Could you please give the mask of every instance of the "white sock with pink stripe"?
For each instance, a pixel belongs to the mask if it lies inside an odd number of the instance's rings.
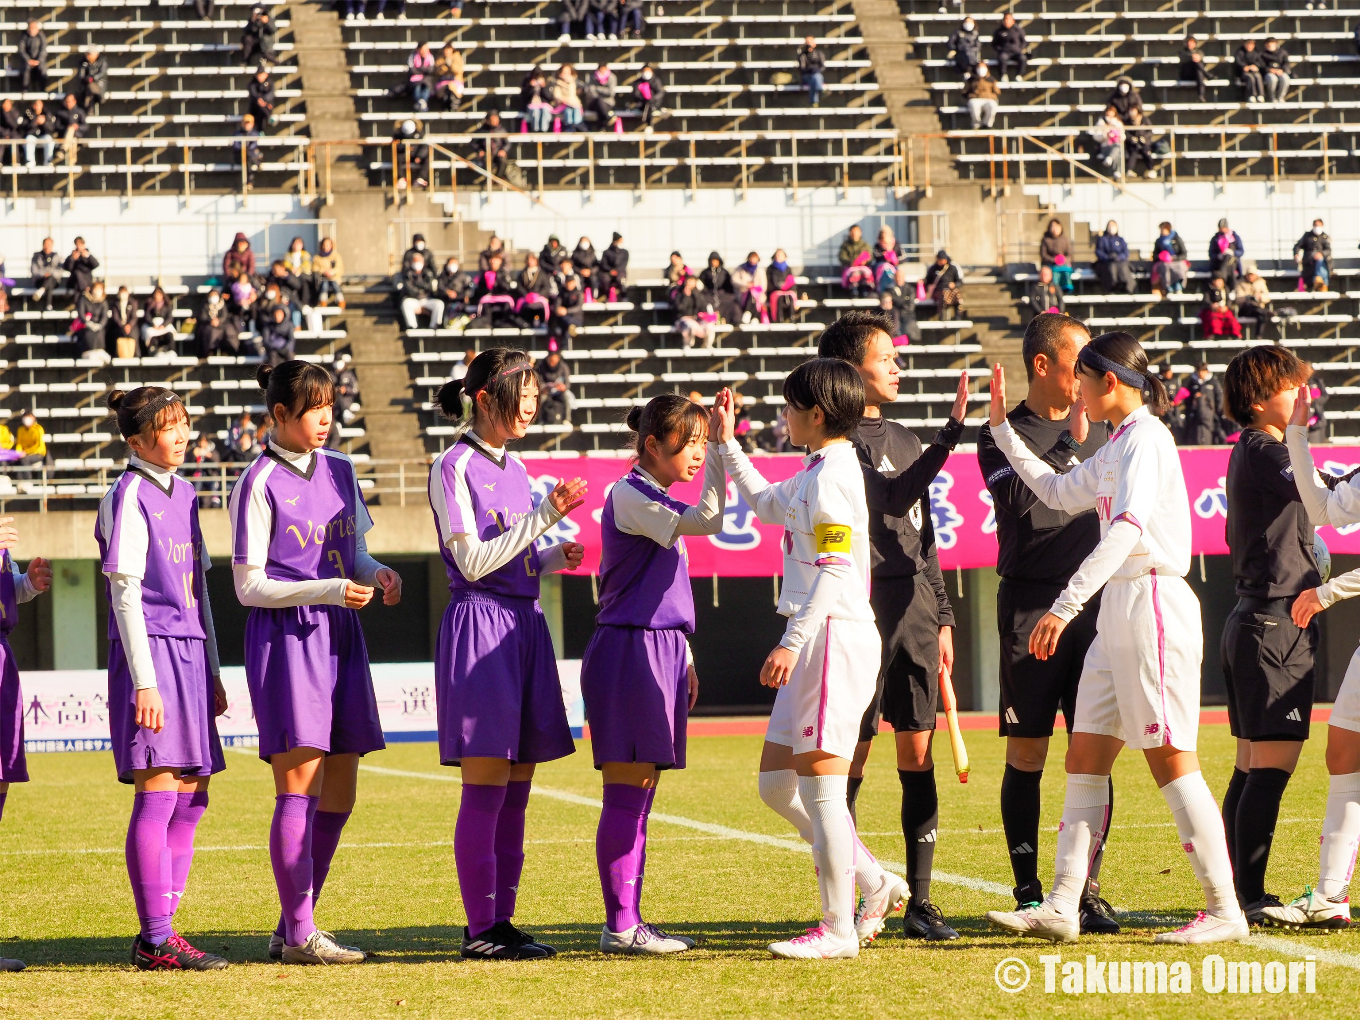
[[[855,881],[861,892],[868,896],[878,891],[887,879],[887,874],[872,854],[859,838],[856,830],[854,835],[855,843]]]
[[[1161,789],[1164,799],[1171,809],[1180,838],[1195,874],[1205,892],[1208,913],[1220,918],[1233,919],[1241,915],[1226,840],[1223,820],[1218,806],[1201,773],[1197,771],[1173,781]]]
[[[1089,871],[1091,855],[1098,845],[1095,841],[1104,830],[1109,804],[1109,776],[1069,773],[1056,850],[1055,879],[1048,897],[1048,905],[1065,914],[1077,911]]]
[[[846,800],[847,775],[798,776],[798,793],[812,823],[815,850],[819,859],[818,879],[823,903],[823,927],[841,939],[853,939],[855,934],[854,919],[857,838]]]
[[[1360,842],[1360,772],[1331,776],[1321,842],[1319,891],[1328,898],[1346,895],[1356,860],[1357,846]]]

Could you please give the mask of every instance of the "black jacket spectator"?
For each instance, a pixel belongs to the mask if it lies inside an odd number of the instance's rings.
[[[563,263],[569,259],[570,253],[560,242],[556,235],[552,235],[539,254],[540,267],[551,273],[556,274]]]
[[[600,278],[599,282],[603,285],[617,289],[621,293],[625,289],[629,254],[628,250],[621,246],[622,235],[616,232],[612,238],[611,244],[600,257],[599,264]]]
[[[37,22],[29,22],[28,30],[18,37],[15,61],[21,92],[46,91],[48,83],[46,59],[47,55],[47,42]]]
[[[516,289],[521,297],[531,294],[536,294],[549,299],[553,296],[554,284],[551,274],[543,270],[540,266],[527,266],[516,276],[515,283]]]
[[[571,262],[576,274],[581,277],[581,291],[591,290],[598,292],[599,287],[597,272],[600,263],[595,251],[588,238],[583,237],[578,243],[571,256]]]
[[[699,273],[699,278],[705,289],[712,297],[717,310],[724,320],[733,322],[740,318],[734,286],[730,275],[717,251],[713,251],[709,254],[707,267]]]
[[[118,294],[108,301],[112,326],[111,332],[115,338],[136,338],[139,330],[139,305],[135,298],[124,288],[120,288]]]
[[[1036,279],[1028,286],[1028,295],[1031,314],[1036,315],[1047,311],[1051,308],[1056,308],[1059,313],[1065,312],[1065,305],[1061,289],[1055,281],[1051,279],[1046,283],[1040,279]]]
[[[78,103],[74,94],[68,94],[62,105],[58,107],[53,116],[53,133],[55,137],[77,139],[84,136],[87,117],[85,111]]]
[[[562,0],[557,20],[560,36],[569,36],[573,34],[573,29],[583,32],[583,23],[586,15],[590,8],[590,0]]]
[[[492,297],[513,296],[514,284],[507,270],[503,266],[493,271],[489,269],[478,273],[473,298],[473,302],[480,302],[483,297]]]
[[[1132,80],[1126,77],[1122,77],[1117,80],[1115,89],[1111,93],[1107,100],[1107,106],[1113,106],[1116,110],[1120,119],[1126,126],[1129,122],[1129,110],[1133,108],[1143,109],[1142,96],[1134,86]]]
[[[256,63],[257,59],[262,63],[272,63],[276,61],[273,45],[276,29],[271,17],[263,7],[257,6],[251,10],[249,21],[243,27],[241,41],[242,52],[241,62],[248,66]]]
[[[248,98],[247,111],[256,118],[256,124],[262,128],[270,123],[277,100],[274,83],[266,73],[252,78],[246,88]]]
[[[809,47],[805,45],[799,49],[797,60],[800,74],[825,73],[826,62],[825,53],[821,47]]]
[[[13,100],[7,98],[0,102],[0,139],[23,139],[23,112],[15,107]],[[9,155],[8,150],[1,155],[7,159]]]
[[[1026,70],[1026,59],[1027,39],[1023,28],[1015,22],[1013,16],[1008,14],[1006,19],[1011,21],[1010,26],[1004,23],[996,29],[992,37],[992,46],[998,60],[998,75],[1004,80],[1010,72],[1011,66],[1015,67],[1017,75],[1023,75]]]
[[[41,249],[33,254],[30,264],[30,274],[34,288],[38,290],[35,299],[40,297],[44,300],[45,306],[49,311],[52,307],[52,293],[66,277],[66,273],[62,266],[62,261],[52,248],[51,238],[46,238]]]
[[[906,336],[913,342],[920,342],[921,334],[915,312],[915,285],[909,281],[898,284],[894,273],[894,277],[879,294],[881,310],[891,318],[894,324],[892,337]]]
[[[1196,83],[1198,98],[1202,102],[1206,99],[1205,92],[1207,73],[1202,52],[1193,36],[1188,36],[1185,47],[1179,52],[1178,81],[1192,81]]]
[[[109,71],[107,60],[95,50],[90,50],[79,66],[72,85],[79,96],[82,106],[88,110],[91,106],[99,103],[107,91]]]
[[[1272,70],[1278,70],[1288,74],[1291,64],[1291,58],[1282,45],[1273,50],[1267,48],[1257,51],[1258,64],[1263,74]]]
[[[713,314],[715,310],[711,294],[708,290],[695,288],[690,294],[686,294],[683,289],[675,291],[670,301],[673,322],[678,322],[683,316],[698,319],[701,314]]]
[[[62,268],[70,275],[70,288],[81,294],[89,288],[94,278],[94,271],[100,266],[100,262],[81,244],[63,261]]]
[[[253,188],[254,178],[262,164],[261,151],[258,142],[260,134],[252,115],[246,115],[239,126],[232,143],[238,166],[244,166],[246,179],[245,188]]]
[[[545,424],[558,424],[566,418],[567,398],[570,379],[570,371],[558,351],[550,351],[547,357],[537,362],[533,368],[539,384],[539,417]]]
[[[1332,247],[1329,235],[1324,230],[1316,234],[1311,230],[1302,235],[1293,247],[1293,255],[1300,263],[1305,281],[1310,285],[1316,273],[1316,268],[1319,262],[1317,256],[1321,255],[1320,263],[1325,266],[1328,279],[1332,274]]]
[[[261,331],[261,341],[265,349],[266,363],[276,366],[285,361],[292,361],[295,356],[295,347],[294,328],[285,308],[279,306],[274,309],[272,321],[266,323]]]
[[[616,75],[603,62],[597,69],[586,74],[580,79],[583,105],[583,111],[588,114],[593,113],[596,119],[595,126],[598,131],[611,127],[615,117],[615,91],[618,83]]]
[[[438,298],[446,302],[448,307],[461,306],[469,300],[472,289],[472,282],[467,273],[459,269],[454,271],[447,266],[439,275],[437,283]]]
[[[966,20],[950,36],[947,43],[948,50],[953,53],[953,60],[957,69],[964,74],[970,74],[981,60],[981,41],[971,18]]]
[[[204,310],[197,321],[194,334],[198,357],[203,358],[218,354],[233,355],[241,353],[239,331],[233,318],[228,312],[224,302],[220,302],[215,306]]]
[[[105,333],[110,320],[110,310],[101,285],[98,289],[92,288],[83,292],[77,300],[75,311],[75,320],[80,324],[78,340],[82,351],[104,350],[106,342]]]
[[[553,313],[549,321],[549,333],[559,343],[565,342],[573,328],[579,329],[584,324],[584,292],[579,284],[579,278],[573,275],[567,278],[553,303]]]

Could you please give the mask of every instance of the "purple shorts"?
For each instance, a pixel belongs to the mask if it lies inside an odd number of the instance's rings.
[[[118,638],[109,642],[108,695],[111,739],[118,781],[132,784],[134,770],[154,768],[178,768],[183,775],[206,776],[226,769],[215,721],[212,677],[206,658],[204,640],[151,635],[149,641],[158,688],[165,710],[164,726],[158,734],[136,724],[135,690],[123,643]]]
[[[503,758],[518,763],[548,762],[573,754],[575,747],[567,719],[551,638],[544,616],[535,599],[498,596],[480,592],[457,592],[445,612],[437,638],[435,664],[440,756],[443,765],[456,765],[465,757]]]
[[[7,638],[0,634],[0,783],[29,782],[24,745],[24,706],[18,670]]]
[[[685,634],[682,630],[598,625],[584,653],[581,680],[596,769],[608,762],[634,762],[655,763],[659,769],[685,768],[688,707],[688,678]]]
[[[278,609],[252,608],[248,618],[245,636],[245,672],[259,734],[259,757],[264,760],[298,747],[313,747],[330,754],[365,754],[386,747],[372,683],[366,646],[356,611],[341,606],[311,605]]]

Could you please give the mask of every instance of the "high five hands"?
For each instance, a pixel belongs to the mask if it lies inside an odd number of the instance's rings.
[[[725,444],[733,439],[735,427],[735,410],[733,394],[729,388],[723,388],[715,395],[713,407],[710,413],[708,431],[709,441]]]

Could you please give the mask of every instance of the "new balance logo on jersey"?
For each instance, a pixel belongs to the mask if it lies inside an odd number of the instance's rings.
[[[1301,722],[1301,715],[1297,707],[1288,712],[1285,718],[1289,721]]]
[[[810,737],[814,735],[814,727],[810,726],[804,727],[804,729],[802,734],[804,738]]]
[[[1160,727],[1158,723],[1150,723],[1145,726],[1144,731],[1144,735],[1155,735],[1160,731]]]
[[[1015,855],[1033,854],[1037,851],[1027,842],[1024,842],[1017,846],[1010,849],[1010,854]]]
[[[927,833],[917,838],[917,843],[932,843],[937,841],[937,829],[932,829]]]
[[[1013,707],[1007,707],[1005,714],[1005,718],[1008,723],[1018,725],[1018,717]]]

